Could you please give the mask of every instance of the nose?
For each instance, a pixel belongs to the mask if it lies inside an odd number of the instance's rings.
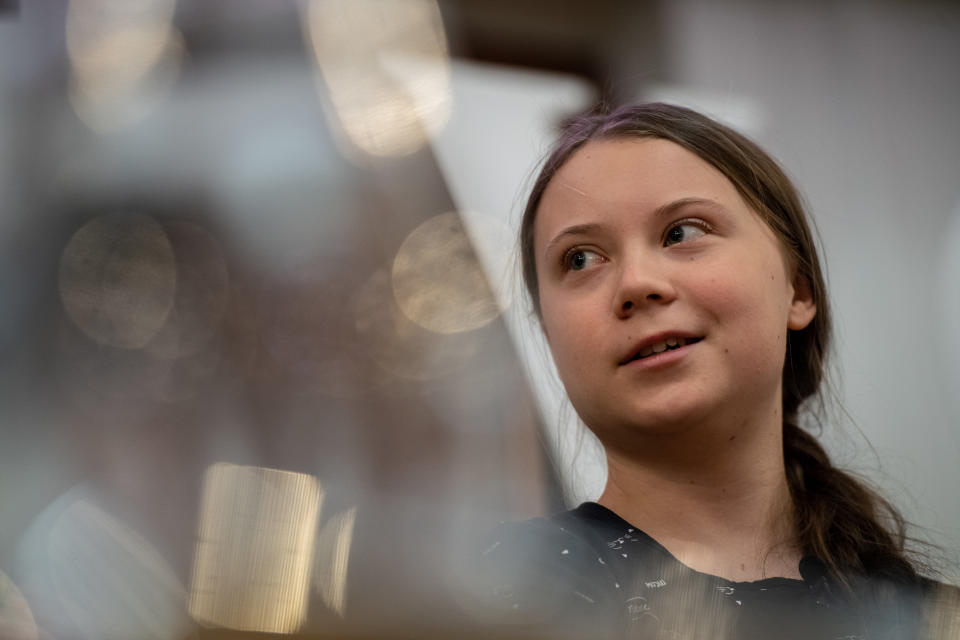
[[[676,289],[670,274],[669,266],[664,264],[658,257],[648,259],[634,259],[622,265],[619,274],[618,284],[614,299],[614,313],[621,318],[626,318],[646,307],[667,304],[676,298]]]

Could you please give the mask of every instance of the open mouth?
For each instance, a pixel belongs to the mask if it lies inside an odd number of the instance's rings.
[[[624,363],[647,358],[662,353],[680,348],[701,341],[704,337],[694,337],[690,338],[680,337],[671,337],[657,343],[642,348],[631,358]]]

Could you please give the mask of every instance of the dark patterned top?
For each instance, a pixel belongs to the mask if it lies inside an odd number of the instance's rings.
[[[753,582],[735,582],[696,571],[682,564],[656,541],[609,510],[595,503],[585,503],[576,509],[551,517],[500,525],[470,571],[470,607],[490,628],[510,637],[564,638],[717,639],[770,639],[837,640],[914,638],[919,623],[921,586],[910,588],[865,578],[852,579],[854,599],[827,577],[823,564],[814,558],[804,558],[799,566],[802,579],[771,578]]]

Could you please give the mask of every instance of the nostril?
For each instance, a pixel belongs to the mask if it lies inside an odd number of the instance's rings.
[[[652,293],[647,296],[649,300],[659,300],[661,299],[661,295],[656,293]]]
[[[632,309],[633,305],[632,301],[628,301],[623,302],[622,308],[624,311]]]

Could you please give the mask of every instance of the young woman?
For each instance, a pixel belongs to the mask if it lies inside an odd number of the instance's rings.
[[[862,482],[834,467],[818,442],[798,425],[799,414],[821,385],[831,334],[829,304],[814,242],[797,193],[776,162],[747,138],[691,110],[664,104],[643,104],[577,118],[567,125],[534,184],[521,225],[522,268],[527,288],[571,404],[605,448],[609,479],[600,499],[558,516],[499,527],[474,569],[477,609],[513,633],[529,632],[547,637],[730,638],[911,638],[933,624],[924,607],[932,591],[904,550],[904,521],[896,510]]]

